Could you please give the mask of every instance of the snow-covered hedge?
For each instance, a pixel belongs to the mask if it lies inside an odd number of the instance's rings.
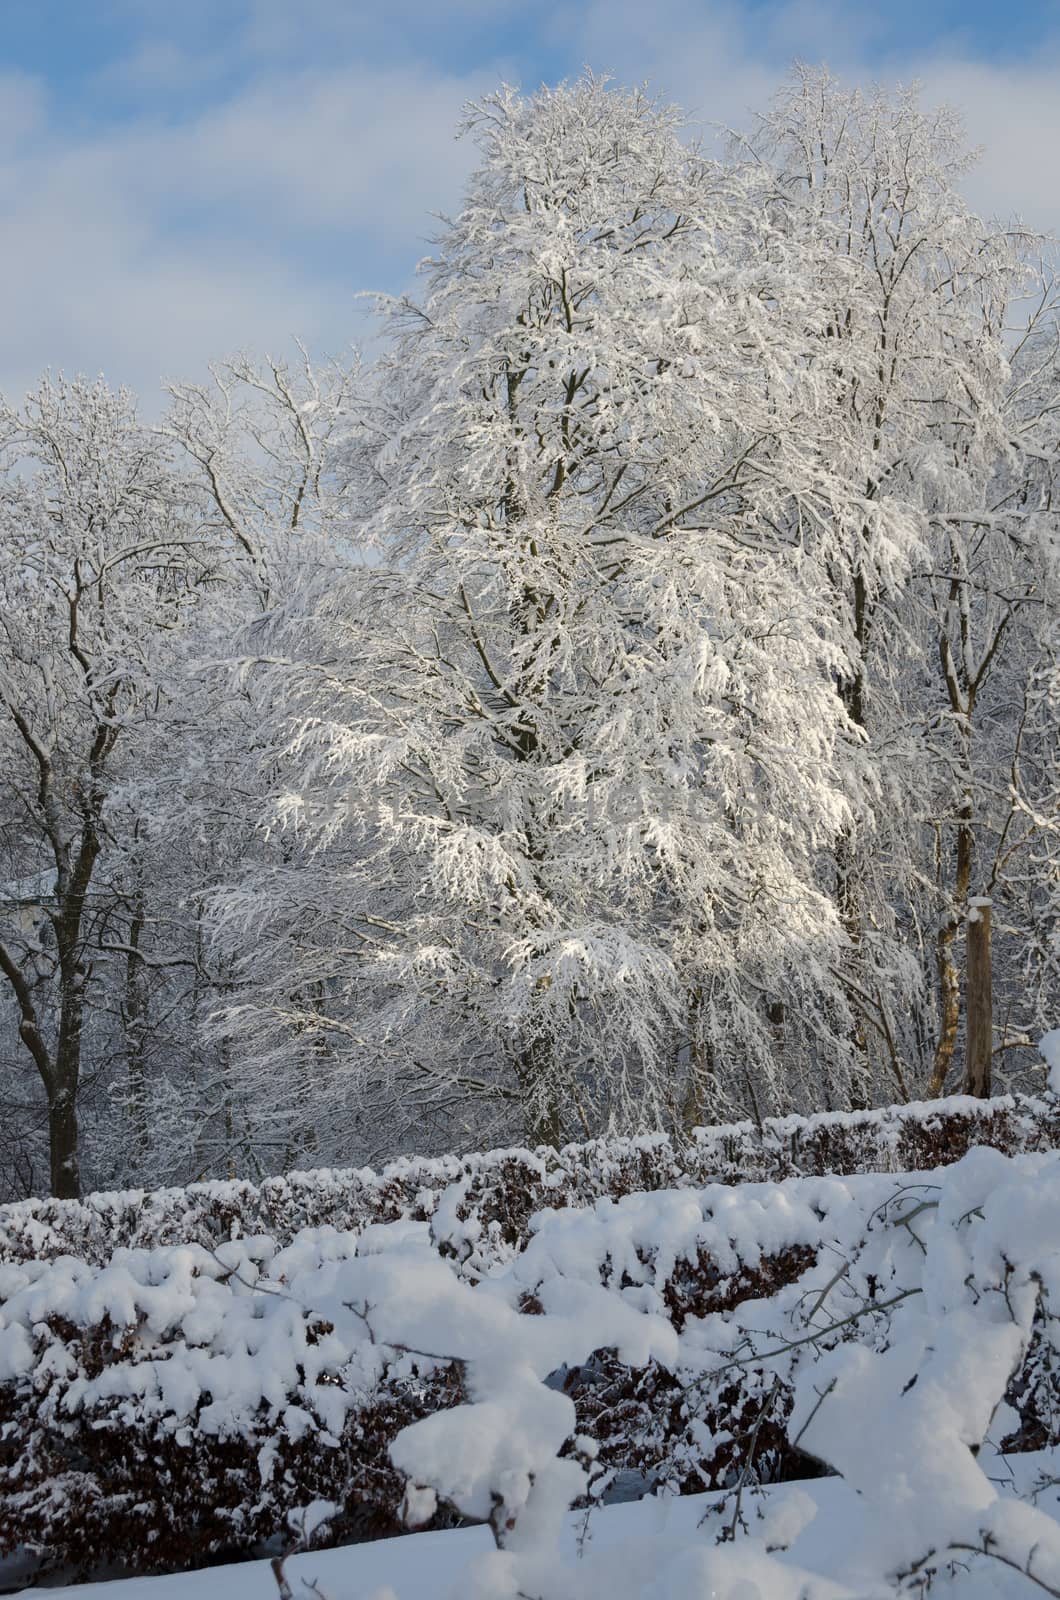
[[[1006,1096],[984,1101],[962,1096],[871,1111],[767,1119],[761,1129],[751,1122],[701,1129],[680,1149],[663,1135],[598,1140],[555,1150],[512,1149],[432,1159],[404,1158],[381,1169],[322,1170],[267,1179],[256,1185],[246,1181],[204,1182],[183,1188],[94,1194],[81,1201],[32,1200],[0,1207],[0,1262],[71,1254],[101,1264],[117,1249],[195,1242],[209,1248],[235,1237],[263,1234],[284,1243],[305,1227],[359,1228],[376,1221],[430,1218],[450,1184],[466,1184],[464,1207],[495,1225],[512,1247],[524,1240],[531,1215],[543,1207],[591,1205],[597,1198],[714,1182],[776,1181],[789,1176],[928,1169],[954,1162],[975,1145],[986,1144],[1011,1154],[1060,1146],[1060,1096],[1047,1091],[1042,1097]]]
[[[666,1265],[668,1244],[689,1239],[680,1196],[645,1203],[602,1211],[600,1235],[573,1213],[558,1222],[559,1238],[536,1240],[505,1278],[446,1306],[437,1333],[465,1363],[471,1402],[416,1422],[396,1439],[391,1456],[408,1476],[407,1514],[419,1520],[440,1500],[469,1516],[490,1521],[497,1548],[471,1561],[449,1600],[596,1600],[749,1599],[796,1600],[951,1592],[1060,1595],[1060,1526],[1036,1502],[1037,1489],[1056,1482],[1057,1453],[1022,1499],[1000,1490],[1007,1473],[997,1442],[1019,1420],[1010,1402],[1030,1364],[1041,1373],[1060,1353],[1060,1155],[1009,1157],[981,1148],[935,1179],[898,1182],[874,1205],[879,1180],[789,1186],[744,1208],[739,1193],[710,1220],[712,1246],[730,1236],[734,1260],[819,1222],[817,1260],[787,1288],[734,1314],[712,1313],[677,1328],[662,1314],[657,1277],[642,1272],[642,1241],[652,1239],[657,1264]],[[782,1388],[794,1397],[786,1438],[855,1490],[848,1527],[828,1541],[801,1540],[817,1506],[797,1489],[759,1515],[745,1465],[723,1504],[691,1536],[641,1535],[617,1549],[583,1544],[575,1562],[561,1558],[559,1538],[567,1505],[593,1493],[594,1442],[583,1438],[563,1457],[577,1424],[575,1408],[542,1384],[558,1361],[578,1364],[588,1343],[637,1365],[649,1354],[681,1375],[692,1403],[735,1371],[758,1370],[768,1397]],[[544,1328],[510,1315],[527,1283],[535,1284]],[[611,1289],[601,1297],[584,1280],[609,1259]],[[795,1544],[811,1558],[802,1569],[777,1557]],[[601,1251],[605,1238],[620,1252],[617,1260]]]
[[[573,1497],[606,1495],[619,1473],[637,1473],[642,1487],[734,1487],[815,1470],[805,1451],[832,1464],[837,1449],[810,1414],[806,1373],[851,1340],[871,1362],[893,1342],[896,1313],[918,1295],[933,1309],[952,1291],[970,1328],[979,1315],[973,1292],[1009,1326],[1001,1289],[1008,1289],[1016,1322],[990,1345],[989,1382],[972,1366],[968,1380],[1011,1402],[994,1431],[1026,1444],[1057,1437],[1048,1246],[1057,1250],[1060,1157],[1052,1152],[1013,1159],[983,1149],[938,1174],[833,1176],[639,1193],[541,1212],[518,1249],[467,1204],[467,1180],[449,1187],[428,1222],[372,1223],[359,1230],[304,1229],[285,1245],[267,1237],[117,1250],[104,1266],[69,1256],[0,1265],[0,1549],[23,1545],[86,1571],[104,1561],[155,1571],[235,1554],[331,1508],[330,1534],[341,1538],[456,1515],[490,1519],[503,1546],[547,1549],[548,1531]],[[972,1435],[994,1412],[994,1400],[962,1397]],[[935,1323],[903,1319],[922,1360]],[[858,1373],[833,1360],[820,1393]],[[928,1256],[944,1277],[943,1292],[928,1279]]]

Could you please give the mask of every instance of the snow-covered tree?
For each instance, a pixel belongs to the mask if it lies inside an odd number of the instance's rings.
[[[137,890],[123,874],[110,829],[107,803],[126,776],[125,753],[157,710],[171,640],[210,572],[212,554],[163,442],[138,421],[130,397],[98,383],[45,379],[19,412],[5,406],[0,415],[5,470],[0,481],[0,728],[4,797],[0,828],[4,878],[0,895],[0,970],[17,1015],[18,1038],[39,1073],[47,1101],[52,1193],[66,1197],[79,1191],[77,1114],[86,1032],[92,1025],[92,995],[104,965],[120,949],[132,949],[127,930],[137,922]]]
[[[340,448],[349,430],[349,416],[357,395],[358,362],[315,362],[299,342],[297,363],[269,357],[259,364],[242,354],[212,367],[209,384],[171,384],[171,406],[163,430],[193,462],[216,513],[220,532],[238,553],[246,577],[264,609],[282,597],[284,568],[293,561],[297,567],[306,560],[306,547],[326,538],[346,495]]]
[[[850,671],[832,626],[822,567],[789,529],[870,514],[823,458],[835,382],[810,359],[830,312],[752,175],[736,181],[685,147],[674,112],[590,78],[524,99],[504,89],[468,115],[484,161],[426,271],[425,298],[383,307],[393,344],[375,375],[375,406],[351,442],[367,511],[355,534],[373,555],[278,614],[269,655],[283,658],[270,683],[287,719],[284,821],[320,847],[300,902],[317,929],[308,948],[270,882],[247,887],[229,903],[228,918],[276,939],[274,992],[248,1007],[277,1053],[297,1039],[395,1074],[403,1092],[446,1104],[475,1089],[521,1107],[534,1139],[603,1126],[698,1120],[714,1105],[788,1103],[767,1014],[782,1004],[796,1021],[812,1098],[849,1091],[848,1020],[838,980],[845,940],[831,901],[816,884],[818,858],[851,823],[858,745],[833,681]],[[315,1008],[292,1000],[295,984],[314,985]]]
[[[836,899],[854,954],[848,973],[863,1046],[871,1035],[895,1065],[904,1056],[914,1080],[926,1056],[935,1093],[941,1091],[953,1059],[961,1014],[956,944],[970,895],[991,891],[986,839],[975,866],[976,836],[998,812],[989,774],[1010,770],[1021,721],[1013,698],[1036,659],[1037,616],[1048,602],[1056,428],[1049,421],[1055,402],[1055,302],[1037,242],[1021,228],[983,221],[966,207],[958,183],[972,162],[956,115],[922,108],[915,89],[867,94],[841,85],[825,71],[798,67],[749,142],[755,162],[766,165],[803,239],[826,254],[833,309],[816,362],[836,375],[836,406],[826,450],[834,470],[862,490],[868,509],[862,526],[831,529],[820,550],[844,625],[850,670],[838,686],[850,715],[866,731],[878,783],[872,814],[841,836],[836,858]],[[920,999],[935,988],[938,998],[937,1033]]]
[[[193,696],[182,712],[182,766],[174,802],[197,830],[198,869],[194,873],[199,964],[208,977],[199,994],[198,1014],[204,1041],[203,1102],[195,1141],[196,1165],[254,1173],[312,1159],[320,1126],[341,1120],[342,1084],[333,1081],[325,1089],[295,1072],[289,1057],[244,1059],[241,1074],[230,1059],[228,1037],[213,1028],[211,1014],[234,994],[252,997],[269,984],[271,947],[262,929],[248,926],[245,936],[216,941],[211,937],[217,887],[237,880],[269,878],[295,926],[303,883],[301,846],[291,835],[274,831],[268,802],[277,784],[275,752],[267,740],[270,704],[253,676],[240,676],[232,657],[241,633],[260,644],[263,619],[305,584],[323,583],[349,560],[355,503],[347,444],[361,394],[358,360],[315,362],[300,344],[297,361],[239,355],[213,367],[209,385],[173,385],[163,431],[194,465],[217,537],[229,552],[225,584],[214,597],[194,642],[201,669],[183,674]],[[293,1001],[301,991],[296,974],[289,985]]]

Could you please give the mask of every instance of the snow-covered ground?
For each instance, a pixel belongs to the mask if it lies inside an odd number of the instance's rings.
[[[766,1558],[774,1541],[792,1540],[775,1558],[789,1578],[791,1600],[802,1591],[803,1579],[812,1572],[814,1596],[873,1590],[872,1572],[860,1568],[859,1555],[866,1533],[861,1501],[843,1479],[826,1478],[759,1491],[744,1502],[749,1531],[734,1543],[714,1544],[718,1529],[731,1516],[732,1501],[713,1495],[644,1500],[568,1515],[560,1549],[575,1581],[584,1554],[609,1555],[621,1577],[616,1593],[629,1594],[631,1579],[644,1597],[693,1600],[726,1593],[738,1600],[737,1588],[728,1581],[738,1562],[746,1577],[741,1600],[773,1600],[781,1595],[780,1576],[771,1560],[757,1584],[753,1576],[756,1548]],[[295,1600],[309,1600],[314,1588],[331,1600],[465,1600],[468,1564],[494,1547],[489,1529],[481,1526],[450,1532],[433,1532],[292,1556],[283,1568]],[[79,1585],[72,1592],[81,1600],[271,1600],[279,1594],[270,1562],[261,1560],[190,1573]],[[1060,1452],[996,1459],[986,1470],[999,1485],[1029,1496],[1039,1484],[1055,1481],[1037,1493],[1037,1506],[1060,1522]],[[980,1556],[973,1571],[958,1573],[962,1598],[1042,1596],[1042,1588],[1023,1575]],[[682,1590],[680,1574],[665,1575],[676,1560],[687,1570],[690,1586]],[[943,1595],[951,1585],[943,1576],[931,1592]],[[693,1569],[707,1582],[692,1579]]]

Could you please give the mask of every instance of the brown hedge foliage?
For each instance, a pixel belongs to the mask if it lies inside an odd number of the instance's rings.
[[[41,1557],[41,1573],[59,1569],[74,1580],[117,1567],[123,1574],[176,1571],[247,1557],[278,1537],[288,1546],[295,1539],[287,1521],[290,1510],[323,1499],[341,1507],[323,1538],[339,1544],[403,1532],[398,1516],[405,1481],[389,1462],[388,1447],[399,1430],[423,1415],[456,1404],[464,1397],[459,1370],[452,1366],[417,1380],[389,1378],[351,1412],[341,1436],[330,1442],[317,1432],[297,1442],[265,1424],[253,1434],[222,1439],[190,1429],[174,1431],[120,1414],[119,1407],[96,1406],[58,1427],[38,1425],[43,1392],[19,1393],[14,1384],[0,1385],[0,1554],[27,1548]],[[114,1351],[108,1327],[85,1331],[55,1327],[71,1354],[90,1373]]]

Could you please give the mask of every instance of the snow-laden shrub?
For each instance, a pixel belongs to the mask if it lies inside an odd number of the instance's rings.
[[[350,1537],[396,1530],[402,1482],[387,1458],[387,1446],[406,1423],[449,1404],[462,1393],[458,1368],[399,1355],[372,1342],[354,1308],[357,1294],[387,1297],[408,1256],[401,1223],[383,1231],[387,1252],[375,1256],[371,1229],[359,1237],[326,1229],[305,1231],[285,1250],[263,1236],[207,1249],[198,1245],[119,1251],[102,1269],[71,1257],[0,1268],[0,1549],[23,1544],[85,1570],[110,1560],[141,1570],[185,1566],[245,1550],[284,1529],[291,1504],[324,1501],[342,1505],[334,1533]],[[428,1282],[455,1283],[453,1273],[423,1241],[413,1228],[412,1258]]]
[[[406,1504],[417,1518],[438,1500],[493,1526],[496,1550],[474,1558],[455,1591],[465,1600],[588,1600],[606,1592],[610,1600],[684,1600],[699,1593],[723,1600],[749,1596],[925,1594],[936,1579],[982,1594],[983,1568],[1029,1580],[1025,1588],[1060,1595],[1060,1526],[1032,1502],[1002,1495],[984,1465],[984,1444],[1013,1420],[1004,1401],[1037,1339],[1060,1349],[1060,1155],[1009,1157],[978,1149],[936,1180],[895,1183],[877,1205],[865,1180],[831,1189],[802,1184],[748,1214],[733,1206],[734,1247],[749,1234],[760,1245],[778,1236],[787,1207],[817,1209],[827,1252],[793,1285],[735,1317],[712,1313],[673,1333],[676,1350],[657,1340],[657,1356],[689,1376],[689,1390],[751,1365],[794,1394],[788,1441],[843,1477],[857,1495],[855,1536],[838,1552],[818,1547],[816,1561],[828,1558],[828,1574],[781,1565],[775,1557],[798,1537],[815,1508],[807,1496],[765,1536],[758,1535],[742,1498],[746,1477],[693,1541],[653,1536],[595,1553],[590,1540],[573,1567],[557,1554],[563,1516],[572,1498],[591,1491],[592,1444],[578,1440],[580,1459],[556,1459],[557,1440],[576,1429],[575,1409],[528,1381],[557,1353],[570,1314],[571,1265],[584,1259],[578,1218],[543,1227],[514,1272],[467,1296],[467,1321],[450,1331],[451,1349],[465,1360],[471,1401],[412,1425],[394,1443],[392,1458],[411,1478]],[[640,1310],[648,1344],[659,1321],[656,1285],[638,1280],[640,1206],[631,1227],[619,1228],[611,1212],[600,1219],[634,1281],[611,1290],[614,1321],[596,1304],[598,1344],[618,1347],[631,1342],[614,1305]],[[536,1281],[542,1323],[556,1327],[556,1342],[525,1324],[508,1326],[502,1348],[486,1339],[493,1293],[510,1303],[518,1282]],[[660,1261],[684,1227],[677,1211],[654,1233]],[[579,1360],[577,1334],[563,1350],[568,1363]]]
[[[35,1548],[45,1560],[90,1570],[104,1558],[136,1571],[195,1564],[249,1550],[288,1529],[290,1512],[324,1501],[337,1508],[331,1537],[394,1530],[400,1511],[413,1523],[455,1515],[488,1517],[500,1534],[520,1522],[540,1486],[542,1452],[557,1501],[606,1495],[616,1472],[639,1472],[646,1486],[734,1488],[819,1469],[806,1461],[807,1439],[787,1425],[807,1359],[850,1341],[885,1349],[897,1308],[921,1291],[943,1199],[966,1168],[1035,1193],[1060,1185],[1060,1155],[1042,1154],[1011,1159],[981,1150],[952,1172],[789,1179],[779,1183],[644,1192],[541,1212],[517,1252],[468,1205],[466,1182],[443,1193],[432,1221],[302,1230],[285,1246],[268,1237],[117,1251],[103,1267],[69,1256],[0,1266],[0,1548]],[[1042,1352],[1053,1350],[1043,1297],[1029,1360],[1010,1363],[1025,1415],[1006,1414],[1002,1431],[1054,1427],[1044,1407]],[[451,1440],[445,1419],[457,1407],[465,1432]],[[426,1458],[410,1441],[437,1441]]]
[[[681,1148],[664,1135],[606,1139],[554,1149],[513,1149],[431,1159],[403,1158],[381,1169],[322,1170],[265,1179],[259,1186],[243,1180],[199,1183],[183,1188],[94,1194],[81,1201],[31,1200],[0,1207],[0,1262],[71,1255],[102,1264],[117,1249],[195,1242],[209,1249],[234,1238],[265,1234],[283,1244],[307,1227],[361,1228],[372,1222],[433,1218],[443,1194],[456,1182],[465,1186],[461,1207],[516,1248],[525,1240],[530,1217],[543,1207],[590,1205],[598,1198],[714,1182],[774,1181],[794,1175],[931,1169],[959,1159],[970,1147],[986,1143],[1011,1154],[1060,1146],[1060,1098],[1050,1091],[1042,1097],[1006,1096],[984,1101],[962,1096],[862,1112],[829,1113],[699,1129]]]

